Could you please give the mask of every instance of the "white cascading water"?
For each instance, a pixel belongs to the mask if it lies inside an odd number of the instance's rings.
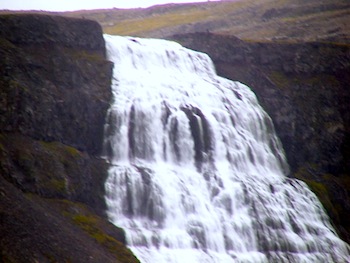
[[[105,132],[105,155],[111,165],[106,186],[106,199],[110,221],[126,230],[127,244],[142,263],[283,262],[347,262],[349,255],[349,246],[338,238],[318,200],[303,182],[285,177],[287,167],[282,150],[269,117],[259,105],[253,92],[247,86],[217,76],[212,62],[206,54],[189,50],[176,43],[163,40],[131,38],[105,35],[109,60],[114,62],[113,96],[115,101],[110,107]]]

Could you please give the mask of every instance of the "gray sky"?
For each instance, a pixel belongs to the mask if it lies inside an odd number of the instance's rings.
[[[86,9],[92,9],[117,8],[127,8],[148,7],[154,5],[170,3],[198,2],[206,2],[209,0],[142,0],[0,0],[0,10],[8,9],[11,10],[34,10],[57,11],[68,11]]]

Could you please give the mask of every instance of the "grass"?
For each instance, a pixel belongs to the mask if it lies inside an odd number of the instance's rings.
[[[293,13],[289,16],[288,16],[281,18],[281,21],[289,23],[292,22],[304,23],[308,20],[313,20],[318,19],[316,20],[324,19],[328,19],[333,17],[337,17],[345,15],[348,16],[349,14],[349,10],[344,9],[346,10],[332,10],[314,13],[310,13],[304,14]]]
[[[183,13],[172,13],[150,17],[142,19],[133,19],[122,21],[113,26],[104,28],[105,33],[109,34],[128,35],[136,35],[145,32],[162,28],[172,27],[174,26],[192,23],[201,21],[206,19],[210,14],[208,10],[192,10],[194,11]]]
[[[105,33],[110,34],[126,35],[148,37],[163,37],[174,34],[197,31],[204,31],[208,24],[211,32],[234,35],[242,39],[250,39],[271,41],[289,39],[297,41],[319,41],[350,42],[347,24],[350,11],[350,5],[344,1],[331,2],[331,0],[321,1],[314,0],[304,1],[282,0],[239,0],[235,1],[212,2],[172,5],[158,6],[145,9],[132,9],[128,10],[114,9],[69,12],[60,14],[70,17],[75,17],[94,20],[100,23]],[[271,12],[271,17],[266,17],[267,12]]]

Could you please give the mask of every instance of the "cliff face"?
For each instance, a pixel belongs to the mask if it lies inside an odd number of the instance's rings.
[[[112,65],[104,60],[104,43],[101,29],[97,23],[88,20],[66,19],[61,17],[29,15],[5,15],[0,18],[1,57],[0,66],[1,83],[0,122],[1,131],[16,132],[38,139],[48,141],[59,141],[85,151],[96,154],[100,151],[104,120],[104,116],[110,97],[109,83]]]
[[[107,165],[97,157],[101,150],[104,120],[110,97],[111,63],[105,60],[105,52],[101,29],[97,23],[90,21],[38,15],[2,15],[0,21],[0,258],[2,262],[136,262],[135,257],[123,246],[124,238],[123,231],[111,226],[104,218],[104,181],[107,175]],[[320,43],[271,43],[244,42],[232,36],[202,33],[171,36],[187,47],[208,53],[214,61],[220,75],[246,83],[254,90],[263,106],[271,116],[284,147],[291,167],[291,176],[304,180],[319,197],[329,214],[342,238],[350,243],[350,227],[348,219],[350,215],[350,114],[349,69],[350,53],[348,45]]]
[[[207,53],[213,60],[219,74],[225,77],[243,82],[252,88],[264,108],[272,118],[277,132],[283,144],[291,170],[291,176],[304,180],[319,197],[343,239],[350,243],[350,227],[348,219],[350,215],[350,113],[350,91],[348,86],[350,73],[350,46],[346,44],[340,44],[316,42],[287,43],[269,42],[246,42],[232,36],[221,35],[206,33],[196,33],[171,36],[171,38],[190,48]]]
[[[137,262],[136,258],[124,247],[124,231],[113,226],[105,220],[104,183],[108,168],[105,162],[97,157],[101,150],[105,117],[111,95],[110,84],[113,65],[105,59],[105,47],[101,28],[97,22],[53,16],[22,14],[24,15],[0,15],[0,219],[0,262]]]

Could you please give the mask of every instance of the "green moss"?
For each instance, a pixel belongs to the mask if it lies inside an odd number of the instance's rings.
[[[18,92],[22,91],[27,92],[29,92],[28,88],[22,85],[16,80],[10,80],[9,82],[9,86],[12,90],[13,89]]]
[[[110,235],[105,232],[106,221],[97,216],[90,211],[87,206],[83,204],[66,200],[58,199],[52,200],[51,198],[50,202],[57,206],[63,215],[73,221],[73,223],[84,231],[100,245],[104,247],[114,255],[118,261],[122,262],[135,263],[139,262],[129,249],[123,244]],[[108,224],[108,229],[113,226]]]
[[[312,171],[316,171],[318,166],[317,164],[311,164],[307,167],[303,166],[305,167],[300,168],[298,172],[294,174],[295,178],[299,179],[305,182],[309,187],[312,192],[316,195],[323,206],[333,221],[339,221],[339,211],[336,206],[336,204],[332,203],[329,188],[329,182],[333,181],[333,176],[327,174],[323,175],[319,175],[315,176]],[[313,179],[317,178],[317,180]]]
[[[138,261],[129,249],[125,248],[125,246],[120,242],[116,240],[116,239],[100,230],[100,229],[97,225],[98,221],[97,217],[90,215],[85,215],[79,214],[72,217],[73,221],[93,238],[100,244],[108,249],[112,253],[116,256],[116,258],[122,262],[138,262]]]
[[[286,87],[290,85],[291,81],[290,77],[286,76],[282,71],[271,71],[269,75],[270,80],[276,85],[280,88],[282,88]]]
[[[75,157],[80,156],[80,150],[79,152],[76,148],[69,146],[65,146],[65,148],[64,148],[68,154],[69,153],[71,156]]]
[[[71,55],[75,60],[91,60],[95,62],[97,61],[102,62],[106,61],[104,60],[106,59],[102,56],[96,53],[90,52],[88,52],[84,50],[79,51],[75,50],[73,51],[69,49],[70,50],[66,50],[66,53]]]
[[[309,180],[305,180],[305,181],[312,191],[318,196],[328,196],[328,191],[325,185],[319,182]]]
[[[53,188],[55,192],[59,192],[62,193],[66,191],[66,183],[64,179],[56,179],[54,178],[50,180],[47,184],[47,185],[49,188]]]
[[[68,146],[58,142],[50,142],[40,141],[41,145],[48,150],[55,154],[58,154],[58,156],[61,156],[60,160],[66,160],[72,157],[74,158],[79,157],[81,156],[81,152],[75,148],[70,146]]]
[[[97,219],[91,216],[79,215],[75,215],[74,217],[73,215],[73,220],[78,224],[89,229],[92,225],[96,224]]]
[[[325,184],[318,181],[313,180],[306,178],[308,177],[304,174],[308,172],[302,168],[299,172],[299,173],[295,175],[295,177],[303,181],[308,185],[312,192],[314,192],[319,198],[325,207],[329,207],[331,206],[330,201],[328,195],[329,195],[328,190]]]
[[[334,226],[338,233],[342,238],[348,242],[348,234],[346,234],[350,232],[349,213],[347,209],[345,204],[349,203],[350,185],[350,175],[335,176],[331,174],[325,173],[327,174],[318,175],[317,177],[319,181],[316,181],[311,179],[307,179],[308,175],[304,170],[302,177],[302,180],[306,182],[310,188],[317,196],[327,212],[331,219]],[[347,189],[347,196],[344,192],[340,193],[336,189]],[[338,202],[341,195],[342,200],[342,204]]]

